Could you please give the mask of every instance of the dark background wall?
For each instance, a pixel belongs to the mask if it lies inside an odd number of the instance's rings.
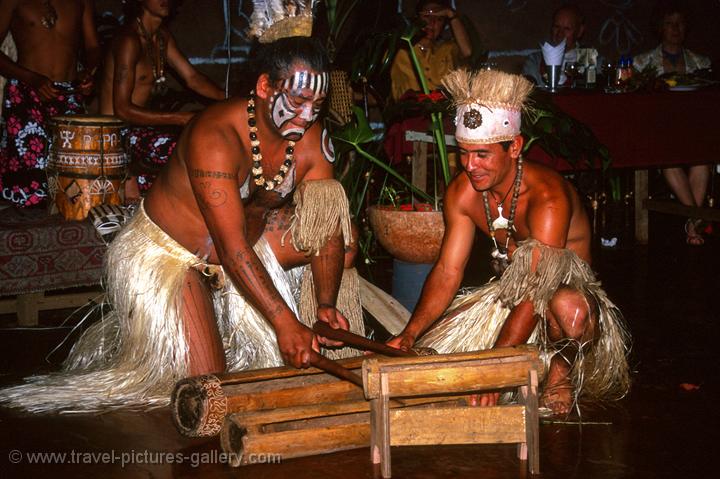
[[[170,24],[181,48],[194,64],[217,81],[224,84],[226,75],[228,39],[231,46],[230,84],[245,86],[247,73],[244,66],[248,55],[249,43],[244,33],[252,7],[252,0],[185,0],[180,3],[177,14]],[[522,56],[547,39],[553,10],[564,2],[558,0],[456,0],[457,9],[469,17],[477,29],[483,45],[504,69],[517,71],[522,63]],[[655,4],[655,0],[579,0],[575,2],[585,13],[587,29],[582,43],[598,48],[604,57],[612,60],[626,53],[635,54],[656,46],[658,40],[651,28],[650,16]],[[398,23],[398,2],[394,0],[362,0],[348,23],[338,58],[339,63],[347,63],[355,53],[359,41],[376,31],[390,28]],[[697,52],[710,56],[716,66],[720,60],[720,44],[717,40],[716,24],[720,18],[720,0],[685,0],[685,4],[691,15],[687,46]],[[96,0],[97,12],[116,18],[120,16],[120,0]],[[416,0],[399,0],[406,14],[412,14]],[[320,20],[319,31],[323,28]]]

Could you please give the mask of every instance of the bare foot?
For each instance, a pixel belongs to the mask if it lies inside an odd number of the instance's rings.
[[[687,244],[694,246],[700,246],[704,244],[704,239],[700,231],[701,220],[688,219],[685,225],[686,239]]]
[[[473,394],[468,396],[466,400],[468,406],[477,407],[489,407],[497,405],[499,399],[500,393],[485,393],[481,394]]]
[[[572,409],[574,392],[573,387],[568,377],[570,369],[565,360],[557,356],[552,360],[546,385],[540,399],[540,405],[551,410],[553,415],[559,416],[564,415],[568,415]]]

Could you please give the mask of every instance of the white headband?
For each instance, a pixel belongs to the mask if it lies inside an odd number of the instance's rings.
[[[458,142],[473,144],[489,144],[512,140],[520,133],[521,119],[521,113],[519,109],[510,109],[506,106],[497,106],[475,103],[458,105],[455,121],[456,126],[455,137]]]

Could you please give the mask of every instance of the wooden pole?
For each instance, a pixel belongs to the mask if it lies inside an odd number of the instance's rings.
[[[342,341],[347,344],[361,349],[393,357],[414,357],[420,355],[414,350],[405,351],[388,346],[383,343],[370,340],[364,337],[342,329],[334,329],[328,324],[322,321],[316,321],[313,325],[313,331],[318,335],[339,341]]]

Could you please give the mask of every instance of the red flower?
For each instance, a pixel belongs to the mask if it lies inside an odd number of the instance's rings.
[[[17,135],[21,129],[22,127],[21,123],[20,122],[17,118],[18,117],[10,116],[7,122],[7,126],[6,127],[9,134],[13,135]]]
[[[418,94],[417,97],[418,101],[422,102],[427,100],[434,103],[445,99],[445,95],[439,90],[435,90],[427,94]]]
[[[28,147],[33,151],[37,153],[38,153],[42,152],[45,146],[43,141],[39,138],[36,137],[32,137],[28,143]]]

